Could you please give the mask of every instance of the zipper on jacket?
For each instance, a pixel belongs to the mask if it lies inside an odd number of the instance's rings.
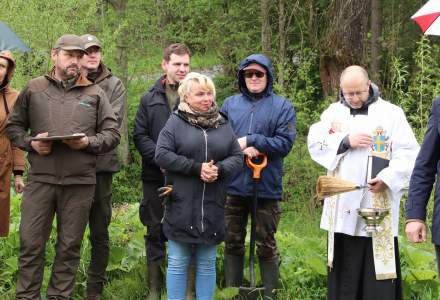
[[[56,170],[56,177],[58,184],[61,184],[63,181],[65,177],[64,171],[63,173],[64,167],[63,160],[55,158],[57,160],[55,168]],[[62,118],[64,118],[65,110],[64,104],[66,96],[66,91],[63,87],[63,94],[60,98],[61,103],[58,103],[59,107],[60,105],[61,114]],[[64,130],[63,133],[64,134],[65,134]]]
[[[253,121],[254,111],[255,107],[253,107],[251,112],[250,121],[247,134],[249,135],[253,132],[251,130],[252,128]]]
[[[202,232],[204,232],[204,203],[206,186],[206,182],[204,180],[203,185],[202,201],[201,214],[201,224]],[[208,149],[207,138],[207,134],[206,130],[199,126],[196,127],[198,127],[202,130],[205,142],[205,162],[208,162]]]
[[[255,108],[255,103],[254,105],[253,103],[250,117],[250,121],[247,133],[247,135],[251,135],[252,134],[252,130],[253,120]],[[242,182],[243,186],[245,187],[249,186],[248,185],[249,179],[248,181],[248,176],[244,175],[246,176],[242,176]],[[245,189],[245,193],[246,192],[246,188]]]
[[[162,217],[160,223],[163,224],[166,214],[167,206],[166,208],[166,204],[165,202],[164,208],[164,212]]]

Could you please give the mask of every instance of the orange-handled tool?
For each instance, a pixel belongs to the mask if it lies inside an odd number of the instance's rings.
[[[261,172],[267,165],[267,157],[265,154],[261,153],[256,157],[257,162],[254,161],[254,158],[249,158],[251,157],[246,156],[246,164],[252,171],[253,172],[252,177],[254,180],[260,180],[261,178]]]
[[[250,236],[249,259],[249,287],[241,286],[239,290],[240,295],[245,295],[244,299],[251,299],[246,295],[257,292],[256,295],[264,291],[264,288],[255,288],[255,275],[254,264],[255,248],[256,226],[257,216],[258,194],[258,185],[261,178],[261,172],[267,165],[268,160],[266,154],[260,153],[257,157],[253,158],[246,157],[246,162],[247,166],[251,169],[252,173],[253,183],[253,192],[254,196],[251,203],[251,231]]]

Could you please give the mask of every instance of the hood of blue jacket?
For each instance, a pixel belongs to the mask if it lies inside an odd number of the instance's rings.
[[[250,98],[252,98],[252,94],[247,89],[244,77],[244,73],[243,69],[252,63],[256,63],[260,65],[266,69],[268,77],[268,83],[265,92],[264,96],[267,96],[271,94],[273,90],[274,73],[272,64],[269,58],[263,54],[252,54],[240,62],[238,74],[238,80],[239,88],[240,92]]]

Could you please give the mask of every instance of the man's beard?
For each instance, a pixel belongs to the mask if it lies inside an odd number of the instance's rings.
[[[63,77],[67,78],[65,79],[70,79],[77,76],[79,73],[80,69],[78,65],[74,64],[70,65],[64,69],[61,70],[62,72]],[[73,68],[77,69],[73,72],[68,70]]]

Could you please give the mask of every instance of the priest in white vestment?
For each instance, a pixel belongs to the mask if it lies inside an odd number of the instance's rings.
[[[339,102],[331,104],[322,114],[320,121],[311,126],[308,137],[308,146],[311,158],[328,170],[328,175],[350,181],[366,188],[333,196],[325,199],[320,227],[328,231],[328,300],[370,300],[385,299],[389,300],[402,299],[401,283],[397,241],[400,199],[407,186],[419,148],[417,141],[402,109],[380,98],[378,87],[369,80],[367,72],[359,66],[350,66],[341,73]],[[358,208],[386,208],[390,212],[381,223],[379,231],[370,233],[365,230],[366,223],[358,214]],[[387,165],[378,170],[371,163],[371,157],[380,157]],[[379,173],[371,176],[373,170]]]

